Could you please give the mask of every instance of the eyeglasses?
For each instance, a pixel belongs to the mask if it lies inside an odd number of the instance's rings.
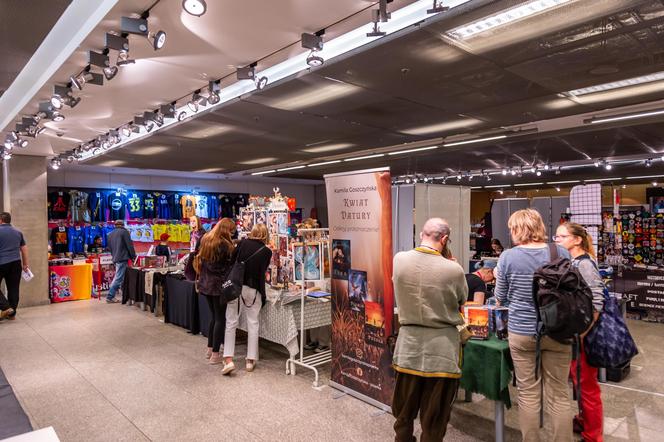
[[[554,235],[552,238],[554,241],[563,240],[563,239],[571,236],[573,235]]]

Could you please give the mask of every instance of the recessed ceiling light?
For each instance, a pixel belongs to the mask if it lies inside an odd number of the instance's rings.
[[[239,164],[248,165],[254,165],[267,163],[276,161],[279,158],[269,157],[267,158],[258,158],[256,159],[243,161],[239,162]]]
[[[637,77],[591,86],[568,91],[567,94],[574,96],[578,96],[626,87],[647,83],[664,80],[664,71],[654,73]]]
[[[466,118],[466,119],[442,122],[428,125],[408,128],[399,130],[399,132],[414,135],[424,135],[460,129],[477,125],[482,123],[483,121],[472,118]]]
[[[354,144],[348,143],[337,143],[335,144],[329,144],[312,147],[308,147],[301,150],[309,153],[320,153],[341,150],[346,149],[354,146]]]
[[[202,0],[183,0],[182,5],[183,9],[189,14],[194,16],[199,17],[205,14],[207,9],[206,1]]]

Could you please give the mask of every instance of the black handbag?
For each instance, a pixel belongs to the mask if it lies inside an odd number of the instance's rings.
[[[265,246],[262,246],[246,259],[244,261],[236,260],[231,269],[226,280],[222,285],[221,292],[221,303],[228,303],[239,298],[241,294],[244,281],[245,267],[246,262],[248,261],[265,248]]]

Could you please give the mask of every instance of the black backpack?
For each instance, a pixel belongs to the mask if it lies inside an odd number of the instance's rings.
[[[545,335],[563,344],[572,344],[575,338],[589,328],[593,319],[593,298],[591,290],[577,269],[568,258],[559,257],[556,244],[549,244],[551,255],[551,261],[536,270],[533,279],[533,295],[537,316],[537,336],[538,340]]]

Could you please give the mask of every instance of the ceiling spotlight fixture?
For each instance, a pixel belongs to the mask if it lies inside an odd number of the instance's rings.
[[[650,159],[646,159],[644,163],[645,167],[651,167],[652,165],[652,160]]]
[[[147,18],[142,18],[148,16],[145,13],[144,16],[140,18],[127,17],[125,16],[121,17],[121,32],[124,33],[141,35],[148,36],[148,25]]]
[[[254,80],[255,76],[255,69],[256,63],[255,63],[248,66],[239,68],[237,69],[236,74],[237,80]]]
[[[111,66],[103,68],[103,73],[105,78],[110,81],[111,80],[117,75],[118,71],[119,70],[117,66]]]
[[[561,188],[557,186],[556,185],[555,190],[558,192],[562,191],[561,190]]]
[[[198,17],[202,16],[206,13],[207,7],[205,0],[182,0],[182,6],[184,11],[191,15]]]
[[[187,114],[186,111],[181,111],[177,116],[177,120],[180,121],[182,121],[187,118]]]
[[[601,163],[601,160],[595,160],[593,163],[595,167],[600,167]]]
[[[73,155],[69,155],[68,157],[67,155],[67,162],[70,163],[70,164],[74,162],[75,158]]]
[[[220,102],[220,98],[219,94],[220,90],[219,80],[216,81],[211,81],[210,80],[208,90],[209,88],[209,96],[207,97],[207,101],[210,105],[214,105]]]
[[[371,10],[373,26],[373,31],[366,34],[367,37],[381,37],[387,34],[379,29],[379,22],[387,22],[391,18],[391,14],[387,10],[387,6],[388,0],[379,0],[379,9]]]
[[[560,175],[561,173],[561,167],[557,167],[557,169],[555,171],[555,175]]]
[[[441,13],[446,11],[449,10],[449,7],[444,6],[443,7],[442,0],[433,0],[433,4],[432,8],[427,10],[427,14]]]
[[[51,158],[50,164],[51,168],[55,170],[59,169],[61,165],[61,160],[58,158],[53,158],[52,160]]]
[[[502,171],[502,175],[505,176],[509,173],[508,172],[507,168],[503,168]]]
[[[61,109],[64,104],[68,105],[70,108],[74,108],[81,100],[81,97],[75,97],[72,95],[72,91],[70,87],[55,85],[53,89],[53,94],[50,101],[51,105],[53,109],[57,110]],[[33,117],[38,121],[42,117],[41,113]]]
[[[85,84],[103,85],[103,80],[104,76],[101,74],[90,72],[89,70],[89,66],[84,70],[76,75],[70,77],[70,81],[74,87],[75,87],[79,90],[82,90]]]
[[[513,176],[517,175],[517,173],[516,168],[515,170],[514,168],[510,170],[510,174]]]
[[[546,170],[547,171],[551,169],[551,167],[549,163],[545,163],[543,167],[545,171]]]
[[[504,195],[504,192],[501,188],[500,190],[499,188],[498,193],[502,195],[503,193]]]
[[[324,60],[321,56],[317,55],[316,55],[314,51],[311,51],[307,57],[306,59],[306,63],[311,67],[319,67],[323,65],[324,64]]]
[[[533,166],[531,166],[530,171],[531,173],[535,173],[537,171],[537,167]]]
[[[613,167],[611,163],[607,162],[605,164],[605,169],[607,170],[611,170]]]
[[[462,174],[459,172],[456,177],[457,181],[461,181],[462,177]]]
[[[61,109],[64,105],[64,100],[58,95],[55,94],[51,96],[50,102],[54,109]]]
[[[301,39],[302,47],[311,50],[306,60],[307,64],[312,67],[318,67],[324,64],[324,59],[320,56],[315,53],[323,49],[322,34],[323,36],[324,31],[319,31],[321,32],[315,34],[305,33],[301,33]]]
[[[652,186],[657,187],[658,183],[657,181],[653,181],[652,184]]]
[[[153,129],[155,125],[153,121],[147,121],[144,126],[146,128],[147,132],[151,132]]]
[[[126,138],[130,137],[132,132],[130,125],[132,123],[128,123],[130,124],[125,125],[120,128],[120,134]]]
[[[134,64],[135,60],[129,58],[129,52],[126,50],[121,50],[123,51],[119,51],[117,58],[116,65],[119,66],[124,66],[130,64]]]
[[[255,79],[255,84],[257,89],[260,90],[264,89],[268,82],[268,78],[265,76],[260,77]]]
[[[192,97],[190,101],[188,101],[187,105],[189,109],[193,112],[198,112],[199,106],[199,102],[201,99],[200,90],[196,90],[192,95]]]
[[[160,112],[164,117],[165,118],[174,119],[175,117],[176,110],[175,106],[175,102],[169,104],[163,105],[160,106]]]
[[[5,151],[7,150],[3,151],[2,156],[3,160],[8,160],[12,158],[12,153],[9,151]]]
[[[541,176],[542,174],[543,173],[539,170],[536,170],[535,174],[537,175],[535,176]]]
[[[166,40],[166,31],[160,30],[155,33],[149,32],[147,38],[152,44],[154,51],[159,50],[163,48],[165,44]]]

